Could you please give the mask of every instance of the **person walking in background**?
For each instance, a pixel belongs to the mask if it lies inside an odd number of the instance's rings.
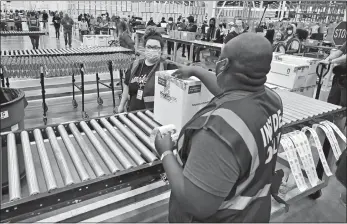
[[[130,49],[134,51],[135,49],[135,44],[131,37],[127,31],[128,28],[126,22],[122,21],[120,21],[117,27],[119,35],[119,40],[120,46],[125,48]]]
[[[65,14],[65,16],[62,20],[61,23],[63,27],[64,31],[64,33],[65,47],[69,46],[71,49],[72,45],[72,30],[74,22],[69,16],[68,14]]]
[[[84,17],[82,17],[80,22],[79,23],[80,39],[83,43],[83,35],[87,35],[88,33],[88,24]]]
[[[58,13],[59,12],[55,13],[55,14],[52,20],[55,30],[56,38],[59,39],[60,37],[60,29],[61,19]]]
[[[95,34],[95,27],[97,22],[93,15],[90,15],[90,19],[89,26],[90,32],[91,34]]]
[[[124,21],[119,21],[117,24],[117,29],[118,33],[119,41],[120,46],[135,51],[135,43],[132,39],[128,31],[128,27],[126,22]],[[124,71],[120,70],[120,81],[122,88],[123,86]]]
[[[177,29],[176,25],[173,21],[173,17],[170,17],[168,20],[168,22],[166,28],[166,29],[169,34],[169,31],[175,30]],[[171,41],[167,41],[167,51],[168,55],[171,55],[171,51],[173,51],[174,47],[174,43]]]
[[[46,11],[44,9],[42,16],[43,25],[43,29],[46,29],[47,28],[46,25],[48,21],[48,15]]]
[[[27,22],[28,24],[29,31],[40,31],[40,23],[38,18],[35,12],[34,11],[30,13],[30,17],[29,17]],[[39,45],[39,36],[37,35],[32,35],[28,36],[30,37],[33,48],[34,49],[38,49]]]
[[[22,31],[22,20],[20,15],[19,14],[18,10],[15,11],[14,22],[17,29],[17,31]]]

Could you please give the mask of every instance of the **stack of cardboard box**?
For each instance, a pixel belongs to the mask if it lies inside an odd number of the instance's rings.
[[[274,55],[269,74],[267,76],[267,83],[275,85],[286,89],[293,92],[310,97],[313,97],[314,92],[316,88],[317,75],[316,71],[319,61],[320,60],[312,58],[290,55],[282,54]]]

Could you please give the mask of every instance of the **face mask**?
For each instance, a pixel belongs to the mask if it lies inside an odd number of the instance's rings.
[[[169,24],[172,24],[172,21],[168,21]]]
[[[288,30],[287,32],[290,36],[293,32],[292,30]]]
[[[159,50],[149,49],[145,49],[145,58],[151,63],[155,63],[160,59],[161,51]]]
[[[226,58],[222,60],[221,60],[216,63],[216,77],[217,77],[225,71],[226,67],[226,65],[225,64],[228,59]]]

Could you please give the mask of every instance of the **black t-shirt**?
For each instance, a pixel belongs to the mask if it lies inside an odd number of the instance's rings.
[[[224,39],[224,44],[225,44],[232,39],[237,36],[239,35],[234,31],[233,31],[229,33],[228,33],[226,37]]]
[[[148,75],[152,70],[154,66],[155,65],[149,66],[147,66],[144,62],[143,64],[139,64],[137,71],[131,79],[130,81],[130,79],[131,71],[126,73],[124,82],[129,88],[130,101],[129,102],[129,111],[141,110],[146,108],[144,102],[143,97],[143,95],[141,100],[137,99],[137,94],[140,86],[139,83],[143,85],[145,85],[147,81],[148,77]]]

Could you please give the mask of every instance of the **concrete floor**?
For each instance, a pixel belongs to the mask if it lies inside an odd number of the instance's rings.
[[[314,223],[323,222],[347,222],[346,217],[346,207],[343,206],[339,198],[344,189],[342,185],[337,181],[335,177],[332,177],[327,187],[323,190],[323,194],[321,198],[315,201],[306,198],[292,205],[289,212],[271,221],[274,222],[310,222]],[[52,97],[48,99],[49,113],[49,117],[48,124],[59,123],[79,119],[81,119],[81,115],[80,108],[73,109],[71,103],[72,96],[66,96],[66,90],[63,88],[52,88],[53,93]],[[105,90],[102,94],[104,101],[104,106],[98,106],[96,102],[95,84],[90,84],[91,91],[86,97],[86,109],[91,117],[97,117],[112,114],[112,101],[109,92]],[[29,103],[25,117],[26,129],[43,125],[42,120],[41,100],[35,99],[34,95],[37,94],[39,99],[40,90],[36,90],[36,92],[31,93],[32,99],[29,99]],[[29,37],[1,37],[1,50],[14,49],[32,49]],[[43,40],[45,48],[64,48],[65,46],[62,34],[59,40],[55,38],[54,26],[49,26],[49,35],[44,36]],[[25,88],[29,84],[25,82],[12,82],[14,87]],[[78,36],[73,35],[73,47],[79,47],[81,43]],[[64,98],[54,98],[60,94],[65,95]],[[51,79],[53,83],[57,81]],[[62,82],[68,82],[70,79]]]

